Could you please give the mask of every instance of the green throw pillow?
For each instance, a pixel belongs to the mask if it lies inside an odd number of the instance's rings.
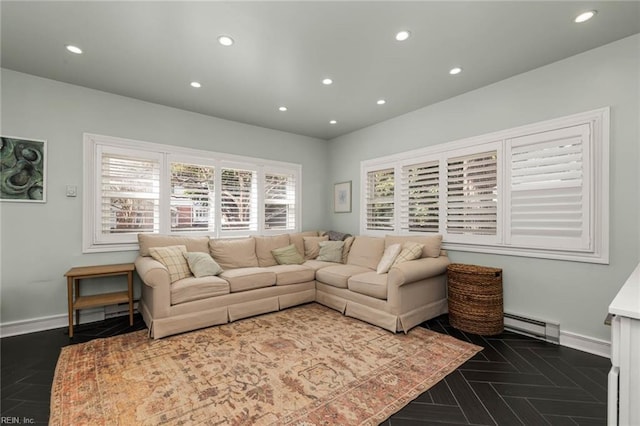
[[[292,244],[287,246],[271,250],[271,252],[278,264],[282,265],[293,264],[302,264],[305,260],[303,256],[299,253],[294,244]]]
[[[201,252],[185,252],[183,254],[188,263],[189,268],[195,277],[215,276],[220,274],[223,270],[209,254]]]
[[[339,263],[342,263],[342,261],[344,242],[342,241],[323,241],[318,243],[320,247],[319,254],[316,260]]]

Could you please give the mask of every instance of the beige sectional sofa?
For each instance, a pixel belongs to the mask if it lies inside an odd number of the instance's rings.
[[[441,236],[417,237],[349,237],[343,243],[341,263],[317,260],[319,241],[328,239],[315,231],[291,234],[235,239],[211,239],[205,236],[169,236],[150,234],[139,234],[140,253],[135,261],[136,269],[143,283],[139,309],[149,329],[150,336],[157,338],[232,321],[297,305],[315,301],[337,310],[346,315],[360,319],[394,332],[408,330],[426,320],[447,312],[446,285],[446,269],[449,262],[446,252],[440,250]],[[208,253],[224,270],[219,275],[196,277],[185,271],[186,277],[172,281],[168,266],[150,256],[154,248],[183,246],[182,251]],[[383,274],[376,271],[388,247],[397,244],[402,245],[409,241],[422,244],[420,258],[396,264]],[[305,261],[300,264],[278,264],[271,251],[293,244]]]

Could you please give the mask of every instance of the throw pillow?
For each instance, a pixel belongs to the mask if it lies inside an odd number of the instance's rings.
[[[421,257],[424,245],[419,243],[411,242],[405,242],[402,246],[402,251],[400,252],[391,266],[392,267],[400,263],[417,259]]]
[[[344,243],[343,241],[323,241],[318,243],[319,247],[319,254],[316,260],[329,262],[342,263],[342,259]]]
[[[327,235],[322,237],[303,237],[305,251],[304,255],[305,259],[316,259],[319,254],[320,247],[319,246],[319,242],[328,240]]]
[[[348,256],[352,245],[355,239],[355,237],[351,236],[347,237],[344,241],[343,253],[342,258],[342,263],[345,264],[347,263]]]
[[[351,236],[350,234],[338,232],[339,231],[328,231],[326,232],[321,235],[329,237],[329,241],[343,241],[347,238]]]
[[[382,274],[387,273],[396,259],[400,252],[401,252],[402,248],[401,244],[394,244],[387,247],[384,252],[383,256],[379,263],[377,267],[377,274]]]
[[[152,258],[163,264],[169,271],[171,283],[184,278],[191,276],[191,272],[183,253],[186,253],[186,246],[182,245],[176,245],[178,246],[156,247],[149,248],[149,252]]]
[[[300,254],[296,248],[295,244],[290,244],[290,245],[272,250],[271,252],[278,264],[282,265],[297,264],[301,264],[305,261],[304,257]]]
[[[186,252],[182,254],[187,260],[189,268],[195,277],[215,276],[220,274],[223,270],[212,258],[209,254],[197,252]]]

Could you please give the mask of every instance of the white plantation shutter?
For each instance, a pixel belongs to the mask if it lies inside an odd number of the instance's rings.
[[[215,167],[206,165],[200,165],[182,162],[172,162],[170,166],[170,200],[171,232],[213,231],[215,227],[214,218],[214,189]]]
[[[589,190],[590,169],[590,155],[589,151],[590,129],[589,124],[574,126],[515,138],[507,141],[507,159],[509,167],[507,182],[510,193],[507,204],[507,230],[506,243],[516,246],[542,247],[552,249],[590,250],[590,195]]]
[[[400,228],[402,232],[439,232],[439,160],[429,162],[404,166],[402,170],[400,198]]]
[[[447,159],[446,228],[446,233],[452,240],[456,239],[456,235],[463,235],[468,240],[474,236],[497,236],[497,228],[498,199],[497,191],[497,150],[487,151]]]
[[[160,160],[156,158],[142,158],[124,151],[109,152],[101,150],[100,155],[101,168],[99,177],[100,205],[98,210],[101,236],[96,236],[98,241],[110,241],[109,235],[120,234],[136,234],[140,232],[159,232],[159,198],[160,176]]]
[[[296,228],[296,175],[292,173],[271,173],[267,172],[265,175],[264,194],[264,230],[292,230]]]
[[[367,173],[366,194],[366,229],[374,231],[390,231],[394,230],[394,193],[395,189],[394,174],[394,168],[370,171]]]
[[[227,168],[223,168],[221,172],[221,231],[257,231],[258,224],[257,173],[255,170],[247,170]]]

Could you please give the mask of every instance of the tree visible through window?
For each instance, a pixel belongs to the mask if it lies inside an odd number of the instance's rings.
[[[171,199],[170,203],[171,217],[171,231],[198,231],[214,229],[214,186],[215,170],[213,166],[208,166],[183,163],[171,163]]]

